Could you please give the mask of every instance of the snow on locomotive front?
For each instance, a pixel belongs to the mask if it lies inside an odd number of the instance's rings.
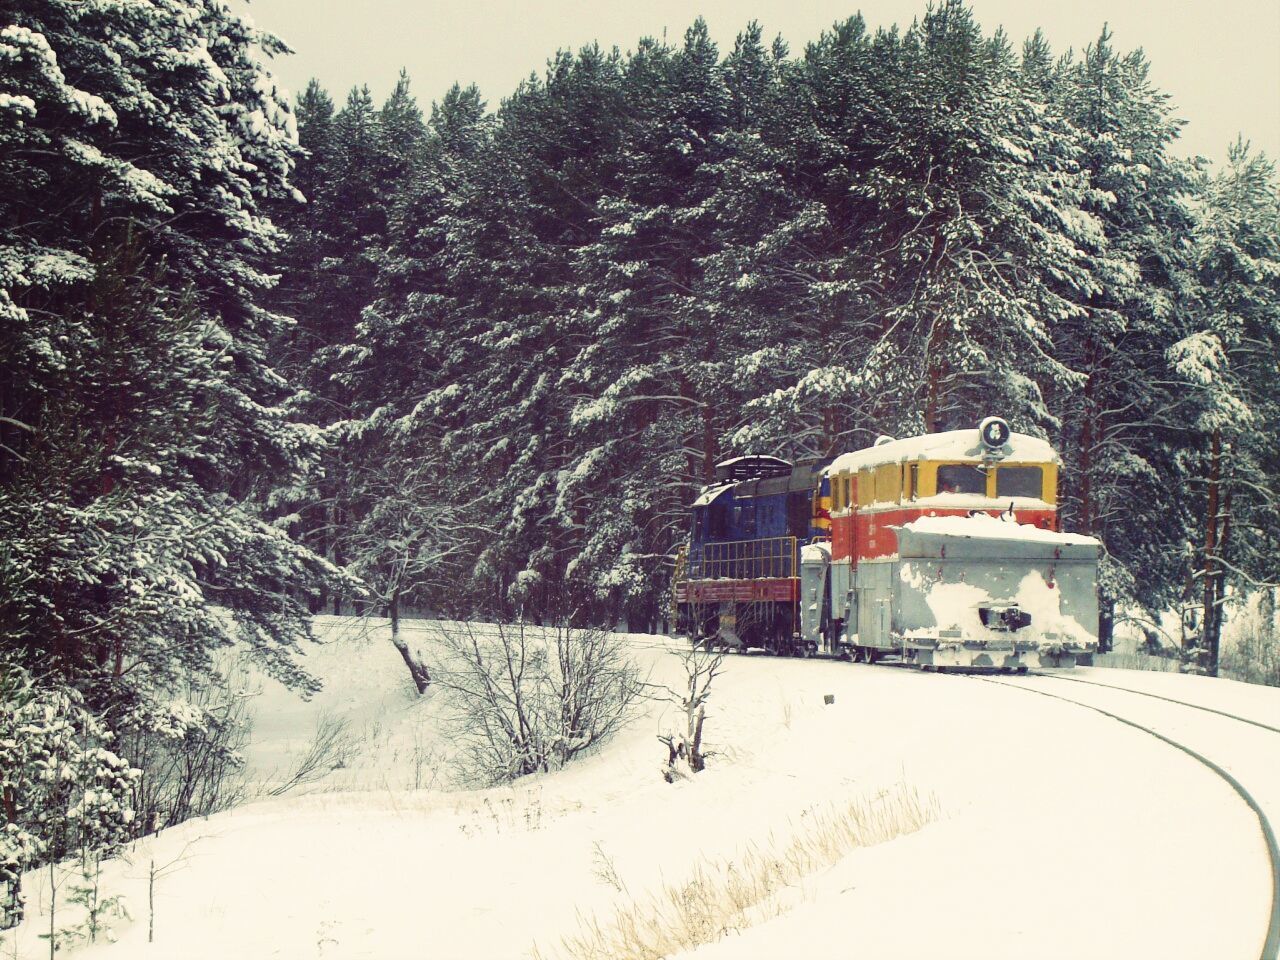
[[[696,640],[742,648],[757,646],[788,654],[822,650],[872,660],[890,656],[927,668],[1014,669],[1071,664],[1097,647],[1097,540],[1058,532],[1056,487],[1058,456],[1044,440],[1011,432],[1003,420],[988,417],[979,427],[899,440],[884,437],[873,447],[838,457],[825,469],[820,462],[793,466],[775,458],[738,458],[720,465],[717,484],[705,489],[695,505],[691,541],[678,562],[674,596],[682,628]]]

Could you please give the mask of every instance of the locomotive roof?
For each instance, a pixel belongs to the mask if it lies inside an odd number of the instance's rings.
[[[792,468],[791,462],[777,457],[766,455],[747,455],[730,458],[715,464],[715,482],[719,483],[757,479],[766,477],[783,476],[789,474]]]
[[[991,455],[980,439],[976,427],[894,440],[872,447],[840,455],[831,465],[830,472],[850,472],[884,464],[916,460],[949,460],[978,462]],[[1046,440],[1019,433],[1011,433],[1007,442],[1000,452],[999,459],[1017,462],[1058,463],[1058,455]]]
[[[700,507],[709,505],[721,495],[733,487],[734,482],[714,484],[703,488],[700,494],[694,502],[692,507]]]

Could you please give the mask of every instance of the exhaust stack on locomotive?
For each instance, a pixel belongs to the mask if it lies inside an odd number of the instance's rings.
[[[1005,421],[990,416],[977,428],[896,440],[881,437],[873,447],[840,456],[831,462],[792,466],[775,458],[736,458],[695,503],[691,537],[678,562],[674,592],[679,624],[695,642],[783,653],[829,652],[872,661],[890,655],[925,668],[1004,669],[1067,665],[1097,648],[1096,539],[1057,532],[1057,455],[1044,440],[1011,432]]]

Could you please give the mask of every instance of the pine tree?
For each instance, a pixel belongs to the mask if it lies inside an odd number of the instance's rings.
[[[729,101],[718,54],[703,20],[690,27],[679,50],[644,40],[626,64],[624,89],[631,125],[626,132],[625,167],[616,192],[599,203],[598,237],[575,252],[575,273],[582,298],[574,323],[591,338],[580,347],[563,379],[575,396],[570,418],[576,443],[576,464],[561,477],[559,501],[576,505],[584,541],[572,568],[615,609],[625,608],[639,621],[653,621],[657,611],[655,588],[676,530],[683,524],[681,506],[719,458],[719,442],[727,409],[718,405],[713,383],[721,379],[728,332],[702,290],[703,258],[715,250],[710,211],[704,204],[712,192],[707,167],[725,155],[719,137],[726,129]],[[614,507],[607,513],[590,508],[606,496]]]
[[[1132,599],[1156,609],[1170,602],[1180,580],[1188,523],[1179,392],[1164,352],[1177,337],[1180,291],[1190,225],[1182,198],[1191,189],[1185,166],[1168,154],[1180,124],[1170,114],[1167,96],[1152,88],[1142,52],[1117,53],[1106,28],[1078,61],[1069,54],[1058,63],[1050,100],[1075,128],[1080,146],[1079,161],[1093,188],[1083,206],[1101,225],[1106,244],[1092,255],[1093,289],[1077,300],[1084,312],[1054,323],[1057,356],[1084,378],[1080,385],[1055,394],[1052,402],[1062,421],[1055,434],[1064,459],[1060,493],[1062,516],[1071,529],[1101,537],[1106,548],[1101,572],[1103,609]]]
[[[315,431],[286,419],[287,386],[266,362],[265,344],[283,321],[261,306],[279,234],[260,208],[292,193],[293,116],[257,57],[282,48],[213,2],[139,8],[110,3],[43,0],[23,6],[0,36],[0,87],[4,88],[0,195],[6,229],[0,241],[0,412],[5,432],[0,449],[1,646],[49,680],[81,688],[96,711],[158,694],[183,677],[208,669],[215,648],[241,641],[279,678],[307,689],[314,685],[290,655],[309,631],[303,597],[338,574],[262,517],[260,506],[280,480],[299,476],[315,461]]]
[[[1280,485],[1276,480],[1280,449],[1277,432],[1280,398],[1275,386],[1280,354],[1280,191],[1272,164],[1239,141],[1229,151],[1227,165],[1214,176],[1203,176],[1194,236],[1194,280],[1190,290],[1192,300],[1187,335],[1169,347],[1169,357],[1184,395],[1183,408],[1193,414],[1194,437],[1188,453],[1201,513],[1198,575],[1202,604],[1200,645],[1208,672],[1217,675],[1221,626],[1229,581],[1247,588],[1276,582],[1280,575],[1274,552],[1268,549],[1280,527]]]

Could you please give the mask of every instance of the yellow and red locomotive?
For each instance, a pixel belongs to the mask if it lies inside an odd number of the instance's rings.
[[[717,480],[695,501],[690,541],[679,555],[673,593],[680,627],[699,643],[788,654],[823,652],[870,660],[890,656],[925,667],[1013,669],[1070,663],[1097,647],[1096,575],[1099,545],[1095,539],[1059,532],[1056,499],[1058,456],[1045,440],[1011,432],[1003,420],[993,417],[974,428],[902,439],[881,438],[876,445],[826,461],[793,465],[773,457],[743,457],[719,465]]]

